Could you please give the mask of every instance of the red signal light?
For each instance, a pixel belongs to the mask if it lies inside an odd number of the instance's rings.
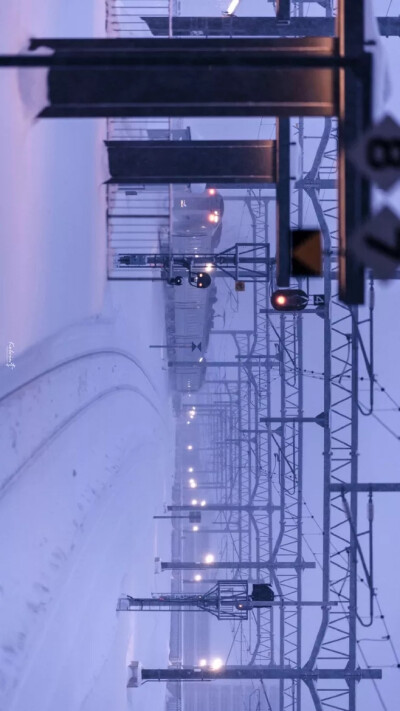
[[[308,295],[303,290],[299,289],[288,288],[286,289],[280,289],[274,292],[271,296],[271,304],[273,308],[279,311],[297,311],[302,310],[307,306],[308,300]]]

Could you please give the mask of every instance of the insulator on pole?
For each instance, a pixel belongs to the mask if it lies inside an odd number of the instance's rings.
[[[369,499],[367,505],[367,518],[369,522],[372,522],[374,518],[374,506],[372,498],[372,496],[370,493]]]
[[[375,305],[375,291],[373,283],[371,283],[369,290],[369,309],[372,310],[374,309]]]

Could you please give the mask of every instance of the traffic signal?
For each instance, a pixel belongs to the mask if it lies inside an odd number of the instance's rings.
[[[280,289],[273,292],[271,296],[271,304],[274,309],[278,311],[296,311],[304,309],[308,303],[308,296],[302,289]]]
[[[210,286],[211,282],[211,278],[209,274],[205,272],[198,273],[194,273],[189,276],[189,283],[193,286],[199,288],[206,288]]]
[[[175,277],[169,278],[167,281],[169,285],[174,286],[178,286],[182,285],[183,280],[181,276],[177,276]]]

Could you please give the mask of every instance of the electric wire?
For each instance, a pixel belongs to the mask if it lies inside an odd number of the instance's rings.
[[[303,540],[314,558],[319,568],[323,571],[323,567],[317,556],[312,548],[306,538],[306,534],[302,534]],[[374,687],[382,707],[384,711],[388,711],[387,707],[384,701],[381,693],[375,679],[372,679]],[[357,640],[357,645],[361,655],[367,668],[370,668],[365,654],[361,646],[361,640]],[[337,591],[332,588],[331,587],[331,591],[337,595],[340,601],[341,595],[341,590],[342,590],[346,580],[344,577],[340,591]],[[341,604],[344,613],[348,613],[345,606],[342,601]],[[392,649],[394,653],[396,659],[398,659],[396,651],[392,643]],[[320,527],[314,516],[312,516],[317,526]],[[386,639],[382,640],[375,640],[375,639],[371,641],[386,641]],[[390,635],[388,635],[388,639],[391,640]],[[378,602],[377,603],[380,609]]]
[[[394,644],[385,620],[379,600],[377,589],[374,589],[374,598],[379,611],[379,616],[375,616],[375,619],[380,619],[384,627],[386,634],[382,640],[378,640],[374,639],[373,641],[389,641],[396,663],[394,666],[400,668],[400,659]],[[323,567],[317,555],[308,541],[306,537],[308,534],[303,533],[303,539],[306,545],[313,556],[316,563],[322,571]],[[305,500],[303,498],[303,504],[309,513],[310,517],[314,522],[322,535],[324,531],[318,521],[312,513]],[[339,551],[333,543],[332,547],[334,551],[344,557],[344,553]],[[365,585],[368,585],[363,578],[358,574],[358,580]],[[331,588],[332,592],[337,593],[334,589]],[[346,563],[348,562],[348,557]]]
[[[382,707],[384,711],[388,711],[388,709],[384,701],[376,680],[372,678],[373,685]],[[363,659],[364,663],[368,669],[370,666],[367,660],[364,652],[361,646],[359,641],[357,641],[357,646]]]

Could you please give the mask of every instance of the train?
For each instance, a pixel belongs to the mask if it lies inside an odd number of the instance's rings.
[[[213,237],[218,229],[222,226],[222,219],[224,212],[224,202],[222,196],[215,187],[209,187],[199,194],[192,193],[189,189],[173,191],[173,232],[174,236],[196,237],[196,236]]]

